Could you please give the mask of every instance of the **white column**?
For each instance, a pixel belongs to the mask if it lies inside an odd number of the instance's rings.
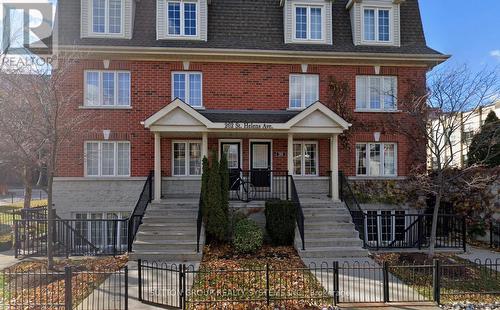
[[[332,188],[331,190],[332,194],[332,200],[336,200],[335,201],[339,200],[339,191],[338,172],[339,174],[338,167],[338,135],[336,134],[332,135],[331,139],[330,160],[331,158],[330,165],[330,169],[332,172],[332,180],[331,184]]]
[[[162,184],[161,175],[161,137],[159,132],[155,132],[154,135],[154,200],[158,202],[159,201],[161,200],[161,182]]]
[[[202,160],[204,156],[208,158],[208,133],[204,132],[202,134],[202,155]]]
[[[289,175],[293,175],[293,134],[289,133],[288,136],[287,155],[288,171]]]

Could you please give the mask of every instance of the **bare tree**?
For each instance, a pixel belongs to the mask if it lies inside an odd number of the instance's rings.
[[[53,259],[52,239],[53,223],[53,181],[56,170],[56,164],[61,146],[68,143],[81,132],[82,124],[94,116],[89,112],[81,111],[77,109],[76,91],[71,90],[66,86],[74,72],[79,57],[68,53],[58,59],[57,68],[30,68],[29,73],[24,70],[12,70],[0,74],[0,135],[5,137],[0,144],[1,156],[16,163],[17,167],[38,168],[45,168],[47,172],[47,184],[49,223],[47,238],[48,250],[48,267],[52,269]]]
[[[432,195],[435,199],[430,240],[429,255],[433,256],[435,252],[437,226],[441,202],[447,193],[459,184],[470,189],[477,188],[483,188],[492,180],[490,176],[470,172],[475,167],[468,167],[451,173],[456,158],[462,154],[459,146],[460,133],[464,125],[468,123],[473,114],[464,112],[473,111],[484,105],[491,103],[500,93],[500,83],[498,68],[491,70],[486,69],[474,73],[465,66],[446,66],[429,73],[428,80],[427,92],[421,93],[422,87],[416,87],[407,97],[399,101],[402,110],[409,114],[412,123],[399,126],[398,130],[405,133],[413,142],[422,145],[422,137],[426,138],[428,152],[433,161],[432,172],[428,172],[423,166],[414,167],[412,178],[413,183],[418,190]]]

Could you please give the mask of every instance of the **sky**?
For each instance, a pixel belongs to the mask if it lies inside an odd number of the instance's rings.
[[[428,46],[442,53],[452,55],[451,62],[458,64],[468,64],[473,71],[479,70],[486,66],[491,67],[500,66],[500,0],[419,0],[424,29]]]

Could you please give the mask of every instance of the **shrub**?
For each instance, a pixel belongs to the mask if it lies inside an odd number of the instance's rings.
[[[236,252],[244,254],[254,253],[260,249],[263,243],[263,234],[261,230],[255,222],[255,221],[247,219],[243,219],[238,222],[235,226],[233,241],[233,245],[236,251]]]
[[[209,162],[206,156],[205,156],[202,161],[202,167],[201,188],[201,197],[203,205],[203,209],[202,209],[204,221],[206,222],[208,214],[207,199],[208,186],[210,173]]]
[[[208,176],[208,181],[206,197],[206,202],[204,206],[206,211],[206,230],[209,237],[210,238],[215,241],[223,241],[226,239],[226,235],[228,224],[227,212],[223,211],[221,195],[221,183],[219,171],[219,164],[213,153],[212,156],[212,161]]]
[[[274,245],[289,245],[293,243],[295,231],[295,223],[296,219],[295,214],[296,214],[295,207],[292,202],[281,200],[274,200],[270,201],[267,201],[265,207],[266,225],[266,229]]]
[[[229,171],[227,159],[226,154],[222,151],[219,167],[219,171],[221,182],[221,199],[222,209],[225,214],[229,213],[228,212],[229,204]]]

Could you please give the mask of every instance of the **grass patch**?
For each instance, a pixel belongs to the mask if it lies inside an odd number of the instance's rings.
[[[8,211],[17,209],[25,207],[24,206],[24,201],[18,201],[20,202],[15,202],[8,205],[0,206],[0,211]],[[41,200],[31,200],[31,208],[34,208],[47,206],[48,202],[47,199],[43,199]]]
[[[441,302],[444,304],[457,302],[490,303],[500,302],[500,270],[494,270],[486,266],[475,264],[452,254],[439,254],[434,257],[439,260],[441,264]],[[388,261],[390,266],[410,266],[417,265],[417,267],[408,268],[404,267],[390,267],[390,272],[424,296],[432,298],[432,286],[433,281],[432,268],[427,266],[432,266],[433,262],[426,254],[420,253],[392,253],[388,254],[376,254],[374,259],[380,263]]]
[[[204,251],[204,257],[194,282],[188,305],[192,309],[210,309],[228,306],[243,309],[274,309],[278,308],[293,309],[321,309],[332,304],[332,296],[328,295],[314,275],[304,265],[293,247],[272,247],[266,244],[255,254],[236,254],[229,245],[207,246]],[[268,279],[271,301],[270,306],[266,304],[266,276]],[[266,275],[266,265],[270,272]]]

